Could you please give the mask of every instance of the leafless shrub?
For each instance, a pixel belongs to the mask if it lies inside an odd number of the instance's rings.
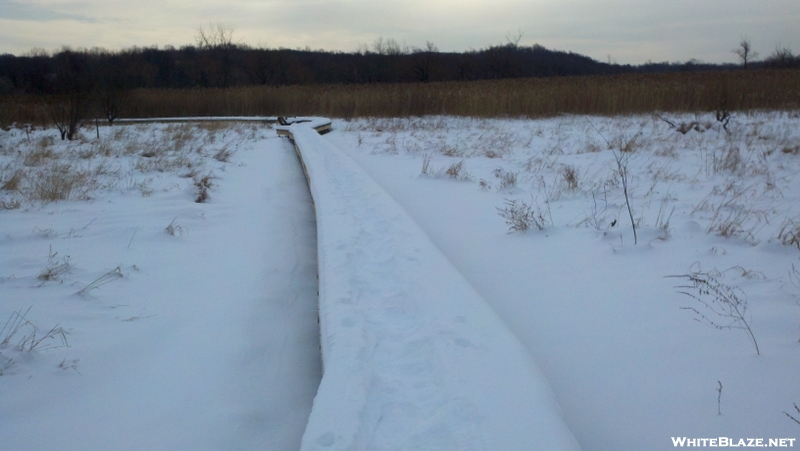
[[[87,92],[77,90],[67,95],[52,99],[45,105],[48,111],[52,121],[56,126],[59,131],[62,140],[66,139],[72,141],[77,135],[78,131],[84,124],[88,115],[91,103]]]
[[[601,206],[598,202],[597,195],[593,190],[591,194],[592,198],[592,204],[589,210],[584,212],[586,216],[583,220],[578,223],[579,226],[585,224],[599,230],[604,229],[608,224],[608,198],[604,190],[603,203]],[[612,227],[616,225],[617,220],[615,219],[611,224]]]
[[[518,232],[525,232],[533,227],[539,230],[544,230],[552,225],[552,218],[550,218],[549,205],[546,209],[542,209],[533,199],[530,203],[520,200],[515,200],[505,199],[506,206],[502,208],[497,207],[498,213],[505,221],[509,228],[509,233]]]
[[[462,159],[461,161],[451,164],[444,172],[445,175],[456,180],[468,180],[471,178],[471,174],[470,174],[464,170],[464,162]]]
[[[499,189],[503,190],[516,187],[517,181],[517,173],[507,171],[503,168],[499,167],[493,170],[493,174],[499,181]]]
[[[636,245],[638,241],[636,226],[633,216],[628,187],[629,178],[628,169],[628,155],[626,154],[614,152],[614,155],[617,166],[617,172],[621,181],[626,204],[630,219],[634,237],[634,244]]]
[[[0,199],[0,210],[10,210],[17,209],[21,207],[21,203],[19,199]]]
[[[694,272],[689,274],[668,276],[687,280],[690,284],[675,286],[679,293],[686,295],[698,302],[707,313],[705,314],[694,307],[680,307],[683,309],[692,311],[695,315],[694,319],[718,329],[742,329],[749,335],[758,355],[760,352],[756,340],[750,326],[750,316],[747,310],[747,297],[743,290],[737,287],[732,287],[719,282],[714,275],[706,272]]]
[[[563,165],[560,171],[561,176],[567,187],[568,191],[574,191],[578,188],[579,184],[579,173],[577,168],[573,165]]]
[[[777,237],[780,240],[782,244],[797,247],[800,251],[800,222],[796,219],[787,219],[781,227]]]
[[[618,136],[608,143],[610,149],[615,149],[620,152],[625,153],[630,153],[634,152],[641,147],[641,141],[640,143],[642,133],[640,132],[631,137],[628,137],[622,134]]]
[[[739,237],[755,242],[757,232],[769,223],[769,211],[764,209],[755,209],[752,199],[757,193],[753,186],[732,181],[722,186],[715,186],[709,194],[693,209],[692,214],[699,210],[707,210],[713,213],[707,228],[707,233],[712,233],[726,238]]]
[[[766,212],[752,209],[743,205],[734,205],[727,209],[727,215],[721,209],[716,212],[707,228],[707,233],[712,233],[725,238],[740,237],[750,241],[756,242],[756,232],[769,222]]]
[[[228,147],[229,146],[225,146],[218,150],[213,156],[213,158],[221,162],[229,162],[231,158],[235,152]]]
[[[715,110],[715,117],[717,121],[721,124],[726,133],[729,133],[728,126],[729,122],[731,118],[730,112],[726,110],[721,110],[717,109],[719,110]]]
[[[603,150],[601,145],[596,142],[592,140],[591,141],[587,141],[582,151],[579,151],[579,153],[595,153],[600,152]]]
[[[199,191],[195,201],[197,203],[203,203],[207,201],[210,196],[209,192],[213,186],[212,178],[213,180],[214,176],[212,173],[208,173],[208,174],[202,177],[195,177],[194,181],[194,185],[198,188]]]
[[[743,159],[739,147],[736,145],[730,145],[723,153],[722,158],[716,158],[716,154],[713,155],[713,168],[715,173],[727,172],[730,173],[735,173],[743,167]]]
[[[462,156],[462,153],[457,146],[448,144],[442,144],[440,148],[440,152],[444,155],[450,157],[458,157]]]
[[[483,154],[486,157],[491,159],[498,158],[502,158],[503,154],[500,152],[496,151],[492,149],[484,149]]]

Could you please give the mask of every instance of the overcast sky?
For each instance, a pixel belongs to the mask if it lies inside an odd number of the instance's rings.
[[[603,61],[637,64],[648,62],[700,60],[713,63],[738,62],[732,51],[743,37],[749,38],[755,51],[765,58],[779,45],[797,53],[800,48],[800,0],[407,0],[403,1],[355,0],[0,0],[0,53],[22,54],[36,47],[52,51],[65,45],[75,48],[103,47],[107,49],[194,44],[198,27],[212,23],[235,26],[234,40],[254,46],[301,48],[353,51],[363,44],[371,46],[378,37],[392,38],[411,47],[422,47],[430,40],[442,51],[461,51],[505,43],[507,37],[523,33],[520,44],[529,45],[536,43],[552,49],[572,51]]]

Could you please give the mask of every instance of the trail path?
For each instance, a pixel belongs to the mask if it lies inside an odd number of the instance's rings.
[[[302,443],[302,450],[423,450],[446,449],[473,450],[577,450],[579,445],[564,424],[550,388],[526,350],[493,311],[396,202],[341,151],[305,123],[288,127],[303,157],[315,203],[318,228],[321,334],[324,374]]]

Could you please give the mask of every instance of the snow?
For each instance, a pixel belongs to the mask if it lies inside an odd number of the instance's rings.
[[[26,318],[43,331],[58,323],[67,330],[70,347],[40,352],[19,352],[15,340],[0,350],[2,364],[14,359],[0,378],[0,448],[11,450],[56,449],[104,450],[113,449],[298,449],[321,373],[318,347],[315,228],[309,195],[292,147],[268,128],[224,128],[210,132],[191,126],[176,128],[152,125],[129,127],[102,130],[113,154],[133,145],[138,152],[111,158],[125,174],[117,186],[94,193],[92,200],[28,205],[24,209],[3,211],[0,266],[3,323],[13,312],[31,309]],[[126,172],[140,158],[138,150],[153,143],[173,142],[182,134],[188,134],[185,157],[216,176],[208,203],[194,203],[196,188],[179,174]],[[42,284],[35,276],[45,266],[50,247],[61,256],[69,255],[72,271],[61,280]],[[75,293],[116,266],[125,275],[83,295]],[[225,146],[236,151],[230,164],[209,157]],[[133,182],[153,178],[152,193],[143,197]],[[164,230],[171,223],[178,228],[173,237]],[[38,131],[33,142],[54,131]],[[57,143],[58,152],[67,153],[70,147]],[[101,144],[75,143],[84,149]]]
[[[324,373],[300,449],[364,450],[505,449],[578,449],[576,441],[564,424],[549,386],[525,349],[463,276],[451,265],[399,205],[355,164],[305,123],[288,128],[306,166],[317,214],[320,285],[320,318]]]
[[[796,417],[800,299],[800,250],[791,237],[800,234],[800,116],[795,112],[736,113],[725,131],[710,114],[668,115],[673,122],[698,125],[683,135],[656,117],[562,117],[534,120],[437,117],[333,121],[333,131],[321,137],[310,128],[326,124],[323,118],[289,126],[309,175],[313,204],[293,145],[268,124],[139,124],[101,128],[102,137],[67,144],[48,140],[56,131],[12,129],[0,135],[0,186],[20,170],[38,173],[17,190],[0,190],[0,229],[0,323],[19,311],[42,333],[63,326],[69,346],[29,352],[15,346],[29,326],[0,348],[0,449],[484,449],[573,449],[610,450],[673,449],[672,437],[795,438],[800,426],[786,415]],[[749,322],[761,353],[742,329],[716,329],[698,321],[690,306],[718,323],[728,324],[681,291],[687,280],[667,277],[703,272],[746,295]],[[84,190],[72,191],[68,200],[47,203],[26,197],[54,166],[37,158],[53,148],[58,164],[88,173]],[[510,201],[527,202],[544,228],[512,233],[499,213]],[[639,239],[635,244],[614,153],[628,159],[629,198]],[[70,271],[45,282],[36,277],[49,264],[69,263]],[[209,201],[195,204],[199,180],[207,174],[212,184]],[[104,284],[83,294],[76,294],[97,279]],[[55,336],[39,348],[64,344]]]
[[[671,437],[796,437],[800,427],[783,413],[799,416],[792,403],[800,401],[796,378],[800,365],[798,352],[800,281],[792,268],[800,269],[800,253],[795,245],[783,245],[777,237],[783,223],[800,218],[800,193],[797,113],[762,112],[737,115],[729,126],[730,134],[720,129],[680,134],[658,119],[645,116],[606,118],[567,116],[544,120],[489,120],[446,118],[379,119],[334,123],[334,132],[326,136],[353,157],[405,210],[521,340],[542,369],[564,411],[566,423],[584,449],[605,450],[672,449]],[[680,307],[702,307],[673,288],[686,282],[665,277],[699,270],[718,274],[720,282],[743,289],[749,299],[749,319],[762,354],[758,355],[744,330],[718,330],[693,320],[694,314]],[[638,147],[629,160],[634,216],[639,223],[639,244],[635,246],[612,152],[599,132],[610,141],[640,136]],[[510,198],[530,202],[532,197],[554,224],[544,230],[510,234],[497,210]],[[718,205],[733,199],[729,185],[743,192],[730,209],[747,213],[739,232],[730,238],[707,232],[716,212],[702,203]],[[567,187],[561,172],[567,164],[577,168],[580,184],[574,191]],[[742,162],[733,172],[719,164],[729,149],[739,150]],[[453,180],[443,170],[463,160],[463,180]],[[667,227],[656,226],[663,198],[667,213],[675,208]],[[516,185],[500,188],[502,173],[517,173]],[[672,117],[678,121],[706,121],[709,117],[688,115]],[[420,174],[427,155],[430,176]],[[723,386],[718,406],[718,380]]]

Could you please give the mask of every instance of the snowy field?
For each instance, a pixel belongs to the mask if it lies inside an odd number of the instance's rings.
[[[104,127],[99,142],[87,131],[85,140],[68,143],[53,140],[55,130],[36,130],[28,140],[24,131],[14,130],[0,138],[3,183],[22,170],[17,189],[1,191],[7,204],[19,200],[20,209],[0,211],[0,307],[3,329],[0,365],[0,450],[143,450],[298,449],[321,374],[317,320],[316,229],[309,194],[293,148],[270,128],[258,125],[150,125]],[[45,188],[69,185],[68,200],[53,202],[35,200]],[[50,180],[64,173],[79,178],[73,182]],[[203,187],[210,184],[205,202],[195,203]]]
[[[795,438],[800,429],[784,412],[799,416],[792,403],[800,401],[800,389],[795,378],[800,370],[800,242],[800,117],[797,113],[735,114],[725,131],[711,114],[663,117],[677,126],[651,116],[609,118],[568,116],[544,120],[492,120],[439,118],[360,120],[341,124],[329,138],[351,154],[402,206],[528,348],[544,372],[564,412],[567,424],[585,450],[673,449],[671,437]],[[499,210],[513,211],[528,219],[529,231],[511,233]],[[628,197],[638,237],[634,238],[615,154],[626,169]],[[700,294],[709,290],[702,280],[718,286],[721,296]],[[668,275],[693,275],[698,284]],[[695,122],[696,126],[684,134],[675,129]],[[719,330],[701,321],[703,317],[717,325],[732,327]],[[728,304],[718,298],[727,293]]]
[[[554,409],[583,450],[673,449],[672,437],[797,438],[800,391],[794,378],[800,369],[800,114],[764,112],[734,115],[724,130],[711,114],[615,117],[564,116],[545,120],[483,120],[444,117],[334,121],[333,131],[323,137],[324,146],[334,146],[356,162],[343,160],[331,180],[363,180],[386,191],[375,190],[376,207],[357,210],[368,220],[383,211],[384,196],[402,206],[385,229],[405,233],[417,227],[435,249],[416,256],[426,262],[435,252],[495,314],[539,371],[542,388],[521,398],[552,389]],[[101,129],[101,139],[93,139],[93,129],[82,140],[62,144],[54,130],[0,132],[0,449],[299,449],[322,373],[317,325],[317,224],[305,180],[289,140],[262,124],[142,124]],[[448,403],[436,420],[450,428],[423,430],[415,449],[510,449],[511,443],[472,434],[474,424],[515,423],[520,409],[492,411],[490,421],[463,411],[460,418]],[[374,382],[389,401],[393,388],[414,382],[428,367],[422,368],[403,349],[430,351],[412,339],[409,348],[388,349],[403,358],[398,362],[382,362]],[[371,427],[375,435],[354,449],[402,449],[404,430],[386,430],[382,412],[365,411],[354,428]],[[368,318],[370,327],[386,327],[399,342],[434,323],[415,329],[400,307],[404,322],[381,325],[391,312]],[[419,386],[416,393],[433,407],[458,388]],[[304,449],[333,449],[337,433],[304,439]],[[338,317],[328,334],[350,337],[351,317]],[[397,263],[387,260],[382,252],[371,256],[376,274]],[[397,280],[376,281],[401,292],[406,283],[399,272]],[[461,324],[481,309],[450,312]],[[454,349],[469,349],[472,342],[452,334]],[[334,281],[342,290],[370,280]],[[448,434],[470,441],[447,447]],[[414,416],[396,409],[389,418]],[[348,382],[329,373],[329,381]]]

